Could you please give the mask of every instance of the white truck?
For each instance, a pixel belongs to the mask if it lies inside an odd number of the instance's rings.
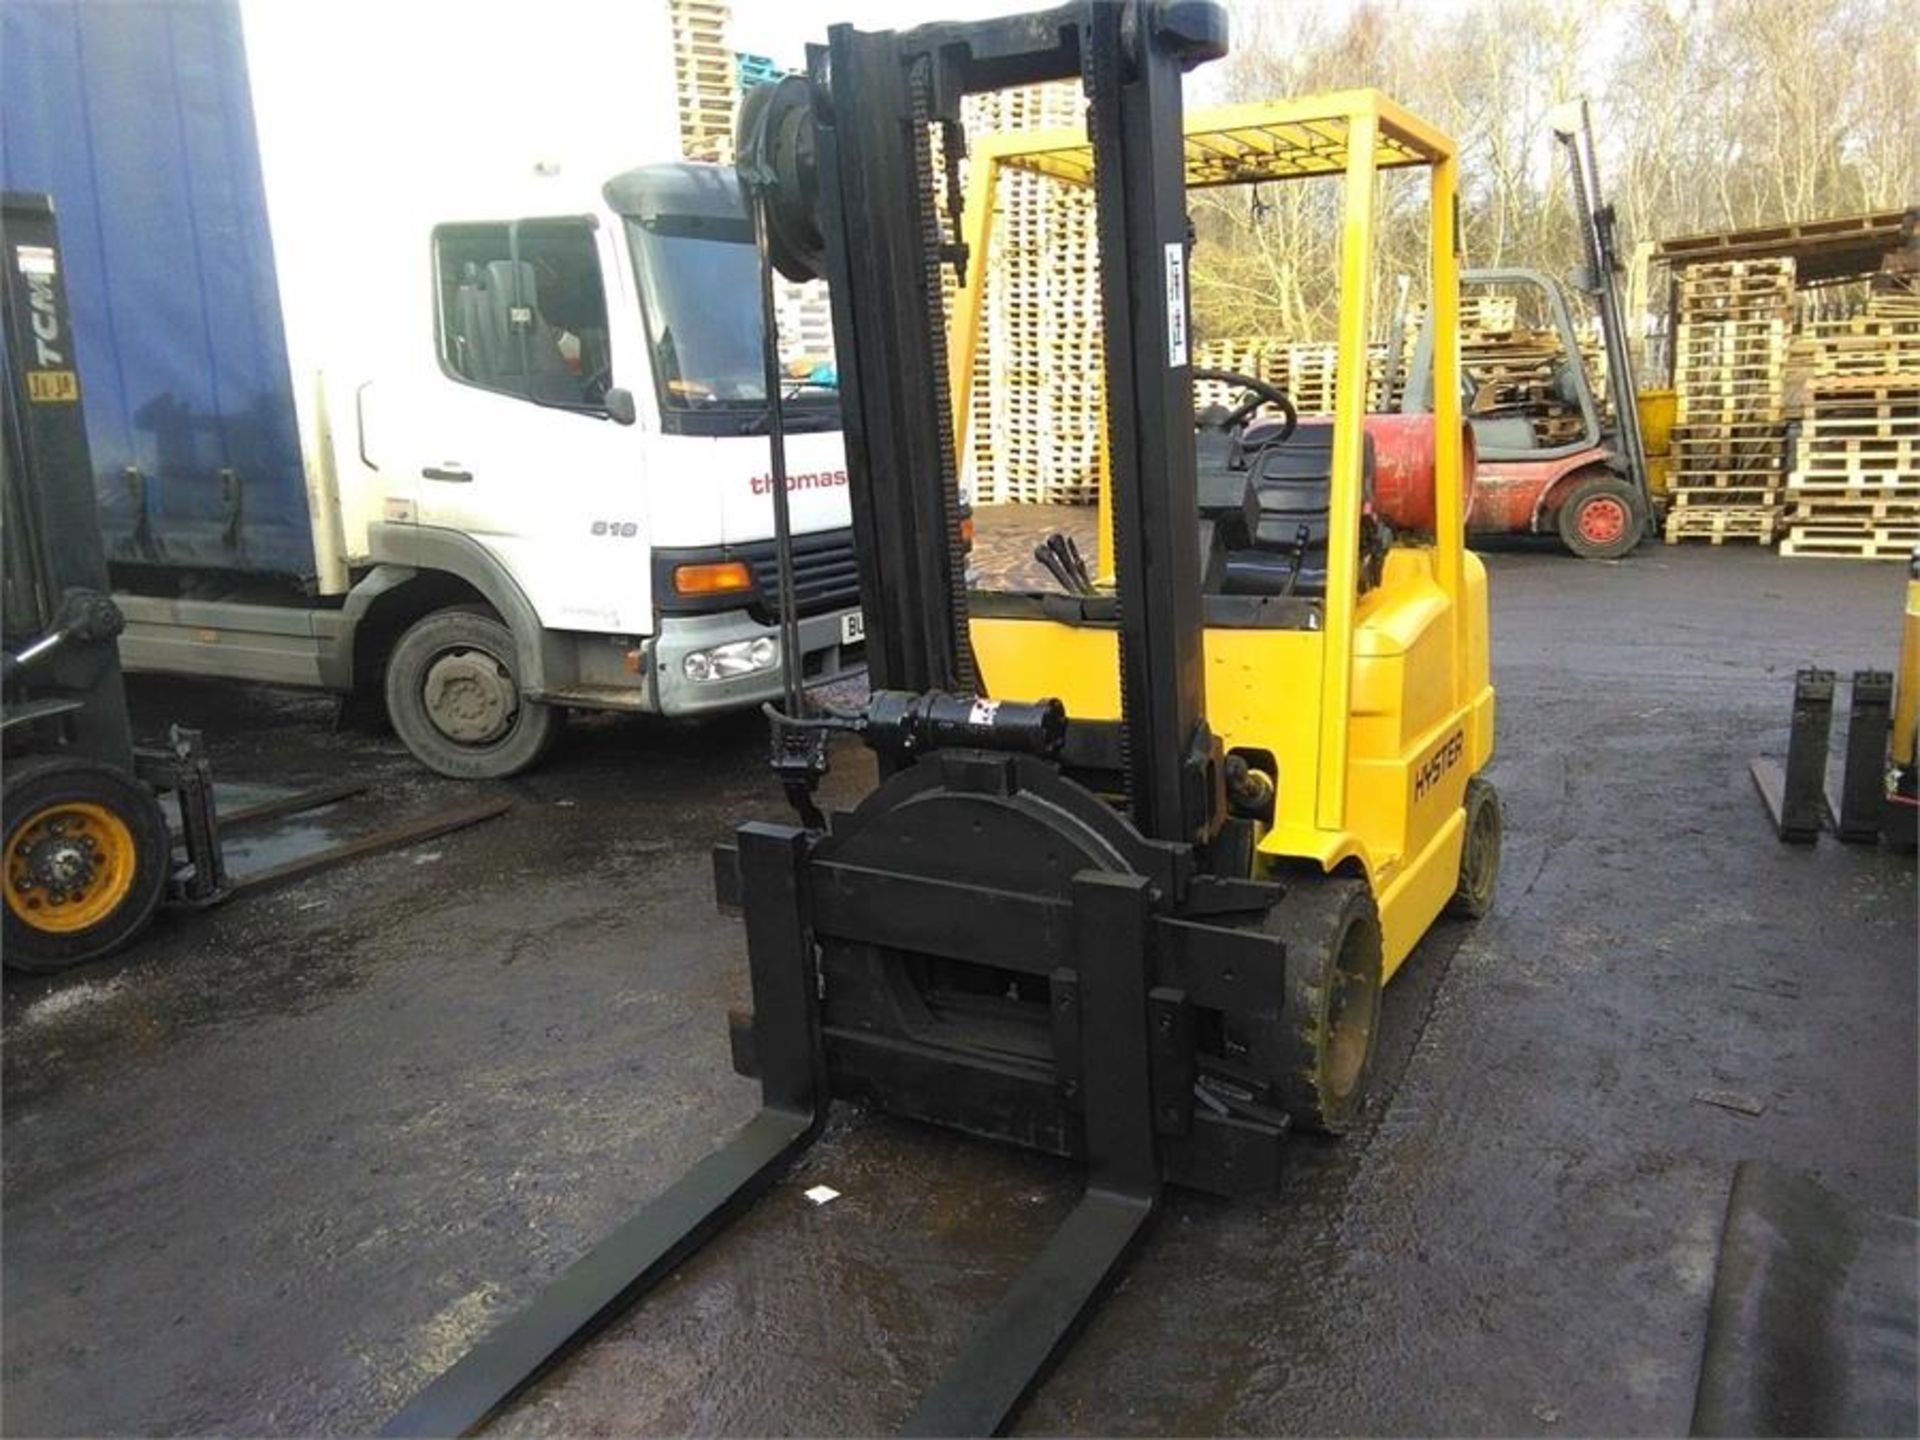
[[[555,8],[536,23],[483,7],[285,5],[277,0],[155,0],[138,6],[25,5],[4,12],[5,188],[50,192],[66,230],[82,392],[129,668],[378,693],[401,740],[428,767],[454,777],[510,776],[539,759],[566,707],[695,715],[776,697],[781,675],[757,261],[738,186],[729,168],[679,162],[665,4]],[[859,671],[864,653],[837,402],[826,372],[803,365],[785,394],[801,676],[812,685]]]

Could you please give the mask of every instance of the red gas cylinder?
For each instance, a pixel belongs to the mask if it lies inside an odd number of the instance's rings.
[[[1368,414],[1364,420],[1365,431],[1372,437],[1375,461],[1373,486],[1375,511],[1397,530],[1432,533],[1435,522],[1435,417],[1430,413]],[[1462,421],[1460,437],[1464,515],[1471,510],[1476,454],[1471,427]]]

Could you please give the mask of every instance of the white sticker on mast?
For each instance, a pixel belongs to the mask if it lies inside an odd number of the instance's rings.
[[[1178,367],[1188,364],[1187,306],[1186,298],[1185,248],[1183,243],[1168,243],[1165,247],[1166,292],[1168,321],[1169,366]]]

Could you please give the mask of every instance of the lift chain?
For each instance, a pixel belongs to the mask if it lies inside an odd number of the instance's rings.
[[[950,607],[958,689],[976,693],[981,688],[971,645],[966,576],[966,548],[962,540],[958,465],[953,431],[941,265],[946,248],[935,200],[931,134],[933,60],[924,54],[914,61],[907,76],[910,101],[910,146],[914,155],[915,184],[923,241],[923,299],[933,351],[933,397],[936,413],[948,420],[940,428],[940,481],[949,558]],[[946,160],[951,190],[957,191],[957,159],[949,147]]]

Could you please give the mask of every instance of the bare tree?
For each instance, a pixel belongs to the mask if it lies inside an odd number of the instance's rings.
[[[1668,236],[1920,204],[1920,0],[1599,0],[1579,9],[1548,0],[1487,0],[1437,19],[1419,0],[1363,0],[1348,10],[1238,0],[1224,89],[1234,99],[1270,98],[1359,85],[1377,86],[1452,133],[1462,152],[1462,226],[1470,264],[1520,263],[1561,271],[1579,259],[1563,164],[1550,136],[1546,117],[1558,102],[1586,92],[1594,102],[1602,167],[1627,252]],[[1330,336],[1337,307],[1338,194],[1335,182],[1312,181],[1197,194],[1196,321],[1202,335]],[[1414,188],[1382,180],[1378,277],[1407,273],[1424,286],[1424,212]]]

